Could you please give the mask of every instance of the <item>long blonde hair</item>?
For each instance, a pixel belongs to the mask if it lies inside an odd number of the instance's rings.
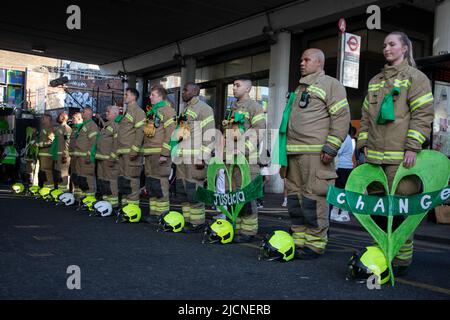
[[[413,67],[416,67],[416,63],[413,56],[413,46],[411,41],[407,35],[403,32],[399,31],[393,31],[395,32],[391,32],[388,36],[392,35],[396,35],[399,36],[400,40],[404,46],[407,46],[407,50],[404,55],[404,59],[406,59],[407,60],[409,65]]]

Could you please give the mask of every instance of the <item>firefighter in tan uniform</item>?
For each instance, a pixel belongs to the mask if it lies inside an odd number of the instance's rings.
[[[414,167],[416,158],[416,154],[420,152],[430,136],[431,126],[434,116],[432,91],[429,78],[416,68],[412,54],[412,45],[407,35],[401,32],[393,32],[385,38],[383,52],[387,62],[382,71],[370,80],[368,88],[368,93],[363,103],[361,125],[357,144],[357,148],[365,153],[366,162],[381,166],[387,177],[390,189],[397,170],[401,162],[407,168]],[[412,261],[413,253],[413,237],[411,237],[401,248],[393,262],[394,274],[399,275],[404,273]],[[418,193],[422,184],[415,176],[403,178],[396,191],[397,195],[405,196]],[[386,230],[387,217],[374,217],[374,219],[380,227]],[[404,216],[395,216],[393,231],[405,220]],[[384,191],[371,187],[369,193],[384,193]],[[386,99],[392,99],[393,104],[389,105],[382,102]]]
[[[178,124],[177,129],[174,134],[174,138],[178,143],[176,149],[173,153],[174,161],[177,166],[177,178],[181,179],[183,184],[187,200],[186,202],[182,203],[182,212],[185,219],[185,225],[184,232],[196,232],[203,231],[205,223],[205,204],[193,200],[198,187],[204,187],[207,171],[207,163],[211,157],[213,146],[207,135],[215,136],[215,122],[213,109],[207,104],[199,99],[200,87],[194,83],[188,83],[184,85],[182,92],[182,99],[186,104],[183,112],[178,119]]]
[[[97,162],[97,192],[101,195],[103,200],[111,203],[113,209],[117,209],[118,205],[118,181],[119,169],[116,152],[117,147],[118,127],[116,120],[119,120],[119,107],[114,105],[112,106],[108,106],[106,112],[106,117],[107,121],[103,126],[100,133],[100,137],[97,144],[97,148],[95,157]]]
[[[65,192],[69,191],[69,175],[70,159],[69,150],[70,138],[72,133],[72,129],[67,125],[68,117],[67,113],[61,112],[58,117],[58,123],[60,124],[57,128],[55,132],[56,133],[55,138],[57,145],[57,151],[56,160],[54,164],[55,168],[55,188],[58,188]]]
[[[146,114],[147,119],[144,128],[144,139],[142,151],[145,159],[146,188],[150,196],[149,206],[150,208],[150,221],[156,222],[163,213],[169,212],[170,208],[169,195],[169,177],[172,163],[170,155],[171,150],[170,143],[171,136],[176,126],[176,114],[170,103],[167,102],[167,92],[164,87],[158,85],[151,88],[150,93],[151,107]]]
[[[72,120],[73,125],[72,128],[72,132],[70,137],[69,146],[70,168],[70,183],[72,187],[72,190],[76,199],[81,199],[82,195],[82,191],[78,185],[78,175],[76,167],[76,158],[75,154],[76,150],[76,136],[78,129],[82,126],[83,122],[82,114],[79,112],[73,113]]]
[[[36,142],[36,145],[39,149],[39,169],[38,178],[40,187],[47,187],[51,189],[55,188],[54,187],[53,168],[53,161],[50,149],[54,139],[55,138],[54,129],[52,126],[52,118],[49,114],[44,114],[41,120],[41,129]]]
[[[329,226],[328,206],[326,202],[326,195],[328,186],[333,184],[336,176],[333,160],[346,137],[350,120],[349,106],[347,101],[345,88],[335,79],[326,75],[323,70],[325,59],[323,52],[317,49],[307,49],[301,57],[301,75],[300,84],[295,92],[295,98],[289,114],[284,113],[283,117],[288,116],[287,137],[286,147],[287,151],[288,165],[286,173],[286,180],[288,211],[292,222],[291,231],[296,247],[296,257],[302,259],[310,259],[319,257],[324,253],[327,242],[327,234]]]
[[[82,116],[83,120],[82,124],[78,126],[74,135],[75,139],[75,148],[73,161],[75,161],[75,170],[77,177],[75,184],[82,190],[81,198],[77,198],[77,201],[80,201],[82,197],[95,196],[95,150],[99,132],[98,127],[92,119],[93,113],[92,108],[86,107],[82,112]]]
[[[137,104],[136,102],[139,97],[139,92],[133,88],[128,88],[125,93],[124,102],[127,106],[118,124],[118,137],[116,155],[117,153],[119,164],[119,171],[118,184],[119,192],[122,196],[122,207],[131,204],[139,205],[140,187],[140,178],[143,166],[142,157],[140,153],[143,141],[144,133],[143,128],[146,120],[145,113]]]
[[[248,78],[239,78],[234,81],[233,86],[233,94],[237,100],[228,111],[222,124],[224,128],[225,136],[225,157],[228,169],[229,168],[234,156],[240,154],[245,156],[250,166],[251,180],[255,179],[260,173],[260,168],[258,156],[259,150],[259,142],[260,130],[266,129],[266,115],[262,106],[254,100],[251,100],[249,94],[252,88],[252,81]],[[243,243],[252,241],[254,237],[258,232],[258,211],[256,201],[252,201],[244,206],[236,220],[236,226],[234,242]],[[233,184],[232,189],[235,190],[241,187],[242,180],[239,168],[235,165],[232,175]]]

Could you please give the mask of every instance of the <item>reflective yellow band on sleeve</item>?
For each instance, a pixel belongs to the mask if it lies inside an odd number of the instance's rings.
[[[144,126],[146,120],[145,119],[141,121],[137,123],[136,123],[134,127],[137,129],[142,127],[143,126]]]
[[[318,87],[311,85],[308,87],[308,91],[313,92],[319,95],[319,97],[323,100],[327,99],[326,98],[326,92],[322,89]]]
[[[358,140],[367,140],[368,138],[368,132],[360,132],[360,134],[358,136]]]
[[[364,99],[363,106],[363,108],[366,110],[370,109],[369,108],[369,103],[367,97]]]
[[[125,118],[126,118],[131,122],[135,121],[134,120],[134,117],[131,115],[127,113],[125,116]]]
[[[162,146],[165,150],[166,149],[170,151],[171,150],[171,146],[169,144],[165,143],[164,142]]]
[[[410,107],[410,111],[412,112],[424,105],[433,101],[433,96],[431,92],[428,93],[418,98],[411,102]]]
[[[266,120],[266,115],[264,114],[260,114],[255,116],[252,118],[252,125],[253,125],[258,122],[261,121]]]
[[[332,144],[339,148],[341,147],[342,143],[342,141],[338,138],[334,136],[331,136],[331,135],[327,137],[327,142]]]
[[[202,146],[201,148],[201,152],[202,151],[206,153],[211,153],[212,151],[213,150],[208,147],[204,146]]]
[[[329,113],[333,115],[337,113],[338,111],[347,106],[349,106],[347,99],[344,99],[336,103],[329,108]]]
[[[410,138],[414,139],[423,144],[426,140],[425,136],[419,132],[415,130],[408,130],[408,134],[407,137]]]
[[[171,118],[164,123],[164,128],[166,128],[170,126],[171,124],[175,122],[176,121],[172,118]]]
[[[93,137],[97,135],[97,132],[93,132],[87,136],[89,137],[87,138],[91,139]]]
[[[205,120],[204,119],[201,123],[201,128],[203,128],[209,124],[214,121],[214,117],[212,116],[207,117]]]
[[[114,133],[114,129],[112,127],[108,126],[107,128],[106,126],[106,130],[110,132],[112,135]]]
[[[185,114],[190,116],[194,119],[197,119],[198,116],[197,113],[196,113],[193,111],[189,109],[185,111]]]

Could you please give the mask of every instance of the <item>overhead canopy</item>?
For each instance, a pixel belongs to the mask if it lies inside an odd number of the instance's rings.
[[[207,1],[195,0],[174,1],[170,0],[118,0],[64,1],[44,1],[22,2],[9,0],[2,2],[0,13],[0,49],[8,50],[100,65],[123,60],[186,38],[212,30],[292,2],[292,0],[211,0]],[[70,30],[65,26],[70,14],[66,13],[68,6],[77,4],[81,10],[81,30]],[[36,50],[43,52],[37,54]]]

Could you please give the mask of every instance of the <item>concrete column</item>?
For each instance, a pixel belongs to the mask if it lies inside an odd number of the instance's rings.
[[[180,113],[184,108],[184,103],[181,96],[182,90],[184,86],[187,82],[195,82],[196,70],[196,61],[195,57],[189,56],[184,58],[184,65],[181,69],[180,93],[179,99],[180,103],[180,109],[179,107]]]
[[[137,77],[137,81],[136,88],[138,90],[139,94],[139,98],[137,102],[138,105],[142,107],[144,107],[143,105],[144,99],[143,94],[144,96],[144,81],[143,77]]]
[[[433,55],[438,55],[443,54],[450,53],[450,18],[450,0],[444,0],[442,3],[438,4],[435,10],[435,23],[434,34],[433,51]]]
[[[286,94],[289,89],[289,74],[291,43],[291,34],[288,32],[282,32],[278,34],[277,43],[271,46],[270,55],[269,95],[269,102],[267,114],[268,123],[267,124],[268,129],[274,129],[278,130],[281,123],[284,109],[286,102]],[[270,181],[267,187],[266,191],[270,193],[283,193],[284,187],[284,183],[279,174],[271,175]]]

